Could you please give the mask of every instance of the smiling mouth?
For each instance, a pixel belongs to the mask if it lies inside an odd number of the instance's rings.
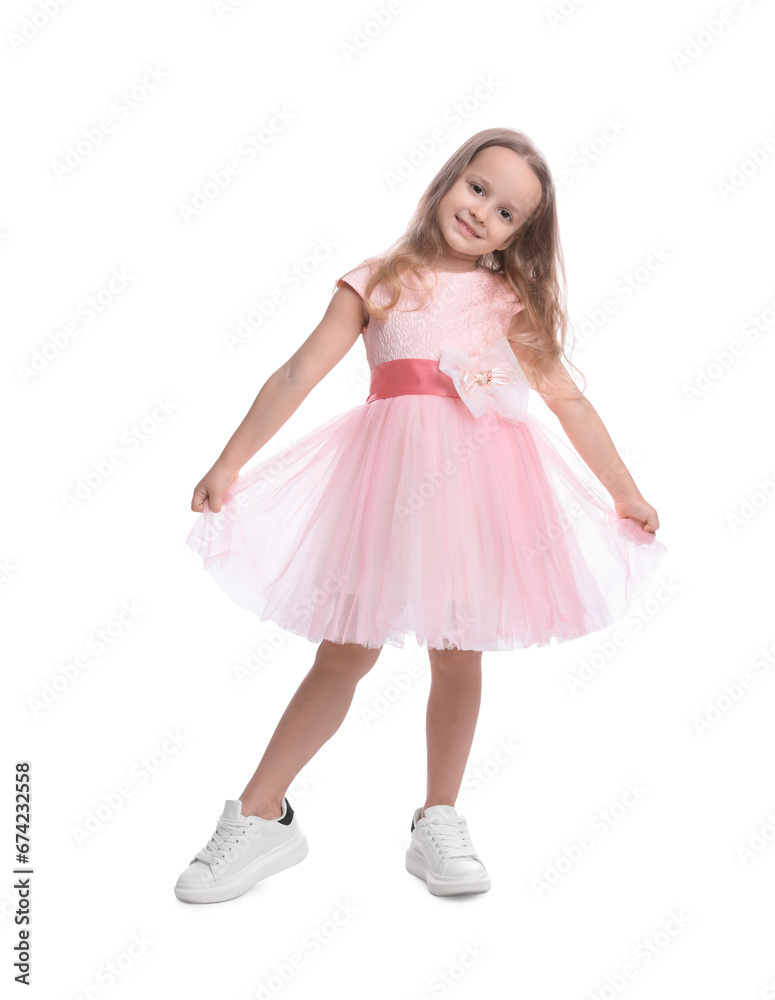
[[[477,234],[472,229],[459,219],[459,217],[455,217],[463,231],[467,233],[476,238],[482,238]]]

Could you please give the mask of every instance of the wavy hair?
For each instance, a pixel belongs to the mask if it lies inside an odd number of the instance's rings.
[[[565,351],[569,324],[566,306],[566,279],[558,223],[554,182],[546,159],[526,134],[508,128],[489,128],[475,134],[462,144],[436,174],[423,194],[404,234],[382,254],[366,259],[372,270],[363,295],[366,312],[381,321],[398,302],[404,285],[401,275],[408,271],[415,276],[426,291],[432,288],[417,268],[431,269],[445,257],[446,243],[437,222],[438,204],[481,149],[491,146],[501,146],[515,151],[532,170],[541,184],[542,197],[534,212],[525,220],[504,249],[481,255],[476,265],[488,268],[508,284],[524,306],[525,318],[516,325],[529,328],[510,333],[509,339],[521,346],[520,363],[530,384],[544,396],[578,399],[583,393],[565,371],[561,386],[547,379],[546,370],[565,361],[586,380],[582,373],[570,360]],[[382,306],[371,299],[371,294],[380,283],[390,292],[389,300]]]

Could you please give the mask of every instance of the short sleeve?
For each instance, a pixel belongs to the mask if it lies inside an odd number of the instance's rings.
[[[503,303],[505,312],[510,316],[515,315],[524,309],[524,304],[513,291],[510,285],[508,285],[504,279],[500,279],[500,296]]]
[[[336,283],[336,288],[340,287],[342,283],[347,282],[362,298],[371,272],[367,264],[361,264],[338,279]]]

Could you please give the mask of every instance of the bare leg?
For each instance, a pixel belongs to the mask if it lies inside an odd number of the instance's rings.
[[[339,644],[324,640],[319,645],[313,665],[297,689],[280,720],[255,772],[240,796],[243,815],[255,815],[268,819],[278,818],[283,813],[282,800],[290,784],[302,768],[340,727],[350,707],[358,681],[371,669],[376,662],[382,647],[372,648],[353,643]]]
[[[430,806],[444,804],[454,806],[459,792],[474,736],[481,700],[481,651],[428,649],[432,676],[426,716],[427,764],[427,797],[422,813]]]

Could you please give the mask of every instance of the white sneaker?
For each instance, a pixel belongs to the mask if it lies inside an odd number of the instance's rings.
[[[289,801],[284,797],[284,810],[281,817],[274,819],[243,815],[241,800],[226,800],[223,812],[218,821],[215,832],[204,848],[195,855],[187,869],[183,871],[174,887],[176,897],[183,901],[195,903],[217,902],[231,899],[242,894],[264,878],[297,864],[307,856],[308,846]]]
[[[491,886],[489,875],[473,847],[464,816],[458,814],[455,808],[449,805],[437,805],[426,808],[424,818],[421,807],[415,810],[411,826],[412,839],[406,854],[406,869],[412,874],[426,882],[428,890],[434,895],[441,896],[487,892]]]

